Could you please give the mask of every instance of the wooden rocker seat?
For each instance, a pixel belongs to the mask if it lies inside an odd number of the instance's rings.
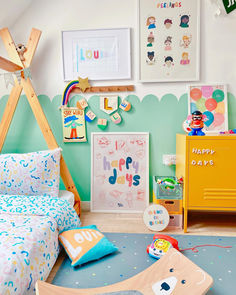
[[[41,281],[37,281],[36,286],[36,295],[77,295],[81,294],[98,295],[110,294],[114,295],[118,294],[127,295],[171,295],[169,294],[178,295],[201,295],[206,293],[212,285],[213,281],[212,277],[178,251],[174,249],[170,249],[161,259],[153,264],[148,268],[135,276],[121,282],[111,285],[97,288],[81,289],[72,289],[55,286]]]

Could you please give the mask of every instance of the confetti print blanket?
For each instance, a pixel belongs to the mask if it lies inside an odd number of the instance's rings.
[[[5,196],[0,196],[0,295],[13,295],[35,294],[35,284],[38,279],[42,280],[46,280],[57,258],[59,251],[58,236],[58,232],[63,230],[80,226],[80,221],[75,211],[68,201],[55,198],[51,198],[32,196]]]

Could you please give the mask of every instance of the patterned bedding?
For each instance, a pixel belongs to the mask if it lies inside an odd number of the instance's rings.
[[[21,295],[26,294],[35,294],[35,283],[38,279],[42,280],[46,280],[55,262],[59,252],[58,237],[58,232],[63,230],[72,228],[80,225],[80,221],[74,209],[67,201],[56,198],[23,196],[0,196],[0,295],[4,295],[17,294]]]

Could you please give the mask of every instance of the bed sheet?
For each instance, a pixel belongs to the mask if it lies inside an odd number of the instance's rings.
[[[0,295],[6,295],[12,294],[19,295],[30,294],[35,294],[35,284],[37,280],[46,280],[57,258],[59,251],[58,236],[58,232],[67,229],[79,226],[80,221],[73,207],[65,200],[60,200],[56,198],[13,196],[0,196]]]

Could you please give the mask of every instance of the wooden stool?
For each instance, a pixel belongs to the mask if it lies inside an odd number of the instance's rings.
[[[36,295],[64,295],[68,294],[73,295],[85,294],[94,295],[110,294],[137,295],[169,295],[173,294],[178,295],[200,295],[205,294],[213,284],[213,278],[178,251],[174,249],[170,249],[161,259],[142,272],[133,277],[118,283],[100,288],[80,289],[72,289],[55,286],[42,281],[37,281],[36,286]]]

